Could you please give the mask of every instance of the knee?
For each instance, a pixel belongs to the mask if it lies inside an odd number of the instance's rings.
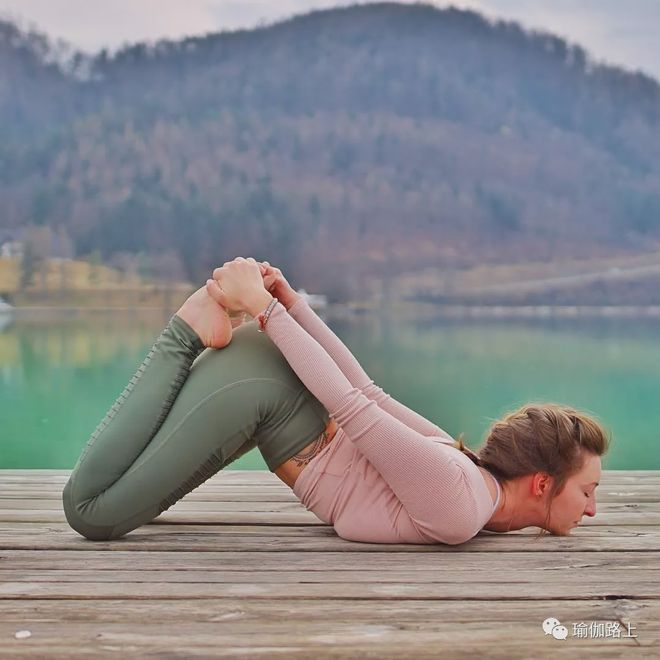
[[[92,541],[104,541],[113,540],[122,535],[114,533],[115,527],[98,525],[93,524],[87,521],[75,511],[65,508],[65,515],[68,523],[71,528],[85,538]]]
[[[93,541],[106,541],[113,540],[122,536],[113,533],[114,527],[104,527],[92,525],[77,520],[73,522],[69,520],[69,525],[82,536],[88,540]]]
[[[89,520],[89,516],[85,514],[84,509],[85,507],[83,503],[76,502],[72,496],[72,491],[71,480],[69,479],[64,488],[62,494],[62,501],[64,513],[67,521],[70,527],[81,535],[89,540],[96,541],[103,541],[112,540],[123,535],[115,532],[116,525],[101,525]]]

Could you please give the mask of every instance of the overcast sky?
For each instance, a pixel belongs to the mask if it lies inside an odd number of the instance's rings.
[[[269,23],[314,9],[355,3],[344,0],[29,0],[0,0],[0,14],[3,18],[18,19],[21,25],[35,27],[53,37],[65,39],[79,49],[94,53],[104,47],[114,49],[126,43],[180,37],[255,26],[262,22]],[[644,71],[660,80],[660,0],[458,0],[448,2],[434,1],[437,6],[454,6],[478,10],[490,17],[516,20],[528,27],[550,31],[583,46],[598,60]]]

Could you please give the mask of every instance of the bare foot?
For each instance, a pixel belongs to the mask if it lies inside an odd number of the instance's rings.
[[[206,347],[219,349],[224,347],[232,340],[232,328],[238,324],[233,323],[224,307],[211,298],[206,290],[206,286],[202,286],[186,300],[176,314],[189,324],[198,335]]]

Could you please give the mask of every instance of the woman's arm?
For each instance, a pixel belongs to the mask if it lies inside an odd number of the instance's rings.
[[[351,384],[389,413],[412,429],[424,435],[452,439],[447,432],[384,392],[368,375],[348,348],[341,340],[323,321],[313,310],[304,298],[300,298],[288,308],[288,313],[322,346]]]
[[[465,492],[465,473],[453,449],[412,429],[382,408],[351,383],[320,344],[297,323],[281,303],[277,302],[265,326],[265,331],[282,353],[303,383],[322,404],[361,452],[385,479],[402,504],[422,535],[432,539],[447,524],[448,512],[455,511],[457,493]]]

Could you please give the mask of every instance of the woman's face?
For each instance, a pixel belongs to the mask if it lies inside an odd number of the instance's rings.
[[[584,515],[596,516],[596,498],[595,491],[601,476],[601,461],[599,456],[591,453],[585,453],[585,459],[582,469],[568,479],[563,490],[552,502],[548,531],[556,535],[565,536],[570,534],[571,530],[579,524]]]

